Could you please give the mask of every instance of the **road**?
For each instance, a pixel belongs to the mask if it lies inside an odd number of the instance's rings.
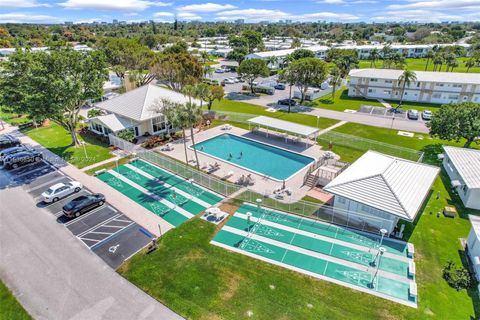
[[[397,118],[394,120],[390,117],[375,116],[367,114],[358,113],[349,113],[317,108],[313,108],[310,110],[303,113],[307,114],[327,118],[373,126],[379,127],[390,128],[403,131],[422,133],[429,133],[429,130],[423,121],[417,120],[418,121],[413,120]]]
[[[0,213],[0,276],[17,297],[20,302],[35,319],[163,319],[182,319],[180,317],[117,274],[77,239],[65,228],[57,223],[54,216],[42,208],[34,209],[37,203],[21,187],[5,188],[6,180],[4,173],[0,171],[0,201],[2,209]]]

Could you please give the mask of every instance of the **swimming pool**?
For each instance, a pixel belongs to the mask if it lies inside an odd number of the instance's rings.
[[[195,146],[198,152],[202,152],[211,156],[262,175],[265,175],[278,181],[287,180],[308,165],[314,162],[313,158],[283,149],[231,134],[225,133],[195,144]]]

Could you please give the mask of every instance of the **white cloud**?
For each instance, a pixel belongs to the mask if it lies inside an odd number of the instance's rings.
[[[6,7],[13,8],[20,8],[39,7],[47,7],[51,6],[48,4],[44,4],[36,2],[36,0],[0,0],[0,8],[8,8]]]
[[[202,19],[202,17],[196,14],[189,12],[180,12],[178,13],[177,14],[177,18],[182,21],[200,20]]]
[[[174,15],[173,13],[169,12],[157,12],[152,15],[155,17],[173,17]]]
[[[306,14],[296,17],[302,20],[318,20],[339,21],[355,21],[360,20],[360,17],[352,14],[343,13],[325,12],[318,12],[314,13]]]
[[[244,19],[253,22],[264,20],[275,21],[280,19],[284,19],[290,17],[287,13],[278,10],[260,9],[240,9],[234,10],[225,11],[217,13],[216,20],[226,20],[228,21],[238,19]]]
[[[184,12],[186,11],[191,12],[216,12],[220,11],[234,9],[238,7],[228,4],[204,3],[202,4],[194,4],[182,6],[177,8],[179,11]]]
[[[317,1],[317,3],[322,4],[343,4],[346,2],[343,0],[319,0],[321,1]]]
[[[153,1],[139,0],[73,0],[66,0],[68,1],[59,4],[59,5],[69,9],[83,9],[106,10],[133,11],[142,11],[150,7],[160,7],[171,6],[173,3]]]
[[[451,14],[428,10],[392,10],[386,11],[381,13],[384,15],[372,17],[372,21],[407,21],[430,22],[439,22],[449,20],[465,20],[459,15]]]
[[[37,15],[21,13],[0,13],[0,23],[43,23],[48,24],[57,23],[61,22],[61,19],[52,16],[44,15]]]
[[[480,9],[480,0],[438,0],[426,1],[412,0],[405,4],[394,4],[387,6],[387,9],[395,9],[393,10],[402,9],[440,9],[438,10],[447,9]]]
[[[358,1],[353,1],[349,3],[351,4],[374,4],[378,2],[374,0],[356,0]]]

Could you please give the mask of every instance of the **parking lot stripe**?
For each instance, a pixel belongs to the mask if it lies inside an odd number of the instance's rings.
[[[83,215],[82,215],[79,217],[64,224],[65,227],[67,227],[72,224],[80,221],[91,215],[96,212],[100,211],[102,209],[106,207],[104,206],[102,206],[95,209],[94,209]],[[109,206],[107,206],[107,208],[112,208]]]
[[[92,231],[88,233],[91,234],[109,234],[109,235],[113,233],[109,232],[102,232],[96,231]]]
[[[89,241],[95,242],[99,243],[97,242],[102,241],[104,240],[95,239],[85,238],[81,238],[79,239]],[[90,246],[89,248],[91,248]]]
[[[119,214],[115,216],[108,219],[107,220],[100,223],[81,233],[76,236],[79,238],[80,238],[84,235],[91,232],[91,231],[96,229],[111,221],[112,220],[117,217],[121,215]]]
[[[64,176],[60,176],[54,179],[37,186],[34,187],[27,190],[27,192],[31,192],[37,190],[41,188],[43,188],[48,185],[53,185],[57,182],[56,181],[66,178]],[[71,182],[72,180],[72,179],[68,177],[67,177]],[[60,171],[55,171],[51,173],[55,173]]]
[[[136,225],[136,223],[132,221],[132,223],[128,225],[124,228],[114,233],[92,246],[91,248],[93,251],[93,248],[101,244],[102,243],[107,241],[113,237],[118,235],[120,234],[129,228],[135,225]]]
[[[76,195],[78,195],[78,193],[73,193],[69,195],[58,200],[61,201],[59,200],[64,200],[72,197]],[[48,202],[44,208],[48,208],[50,206],[56,203],[57,202],[50,202],[49,204]],[[88,194],[93,194],[87,189],[80,189],[82,190],[78,192],[80,192],[83,191]]]

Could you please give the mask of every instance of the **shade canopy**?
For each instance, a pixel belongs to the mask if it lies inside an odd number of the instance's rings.
[[[309,136],[316,135],[320,130],[320,129],[291,122],[269,117],[263,116],[259,116],[248,120],[249,123],[269,128],[275,129],[286,132],[307,137]]]

